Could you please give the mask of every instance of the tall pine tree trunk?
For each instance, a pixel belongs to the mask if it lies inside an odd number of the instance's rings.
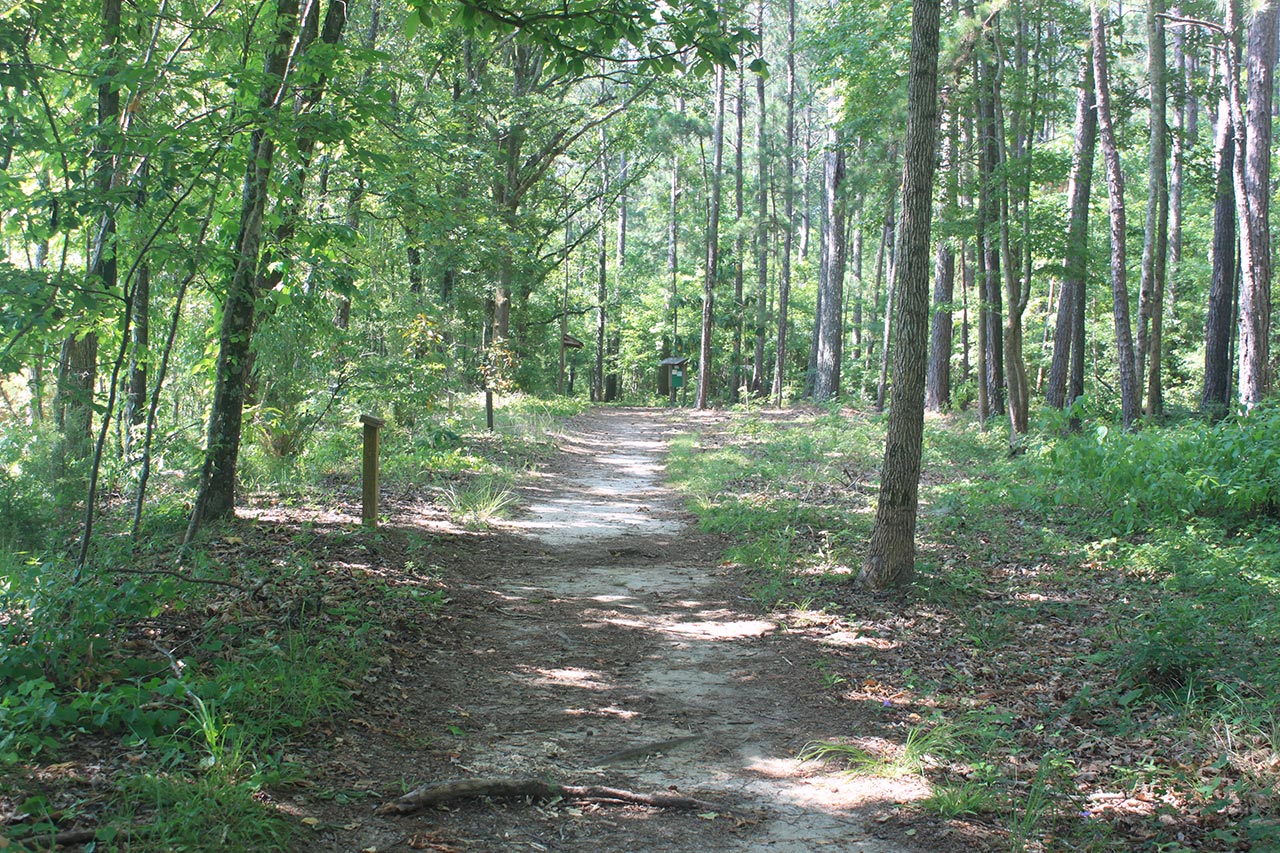
[[[1235,302],[1237,233],[1236,228],[1236,206],[1233,177],[1235,153],[1235,137],[1232,126],[1229,94],[1224,91],[1217,114],[1215,132],[1215,154],[1216,184],[1211,252],[1211,275],[1206,318],[1204,375],[1200,406],[1201,412],[1213,419],[1221,418],[1229,411],[1231,388],[1231,351]],[[1224,79],[1232,71],[1224,61],[1222,65]]]
[[[1114,319],[1123,426],[1127,429],[1133,428],[1139,414],[1138,389],[1127,284],[1124,183],[1111,109],[1106,33],[1107,20],[1105,11],[1094,0],[1091,14],[1092,20],[1095,81],[1099,130],[1106,167],[1111,227],[1111,273]]]
[[[928,411],[941,412],[949,409],[951,402],[951,356],[953,345],[953,307],[956,259],[954,245],[950,239],[939,239],[937,247],[934,275],[933,310],[929,358],[926,377],[925,406]],[[957,206],[959,181],[959,115],[953,86],[947,125],[948,129],[946,152],[943,165],[946,170],[946,188],[943,197],[944,216],[950,216]]]
[[[758,203],[758,219],[755,232],[757,263],[757,286],[756,290],[753,365],[751,381],[751,394],[763,398],[766,385],[765,352],[768,294],[769,212],[769,190],[768,151],[766,131],[766,120],[767,112],[765,78],[763,74],[757,74],[755,83],[757,107],[756,126]],[[757,29],[763,45],[765,0],[757,0]]]
[[[1052,359],[1046,389],[1046,403],[1060,410],[1075,398],[1067,399],[1068,378],[1075,346],[1075,332],[1077,321],[1083,326],[1087,272],[1089,208],[1097,130],[1092,51],[1090,46],[1085,53],[1077,97],[1073,153],[1068,188],[1068,197],[1070,206],[1063,280],[1059,293]]]
[[[880,369],[875,406],[876,411],[883,411],[886,403],[890,376],[889,371],[892,349],[892,338],[896,291],[894,266],[890,257],[888,273],[884,278],[885,305],[883,319],[881,345],[879,350],[880,360]],[[891,207],[885,222],[877,274],[878,285],[886,256],[891,256],[896,236],[895,208]]]
[[[788,314],[791,280],[791,258],[794,239],[794,195],[795,99],[796,82],[795,63],[795,35],[796,15],[795,0],[787,0],[788,20],[787,24],[786,83],[786,130],[785,143],[783,244],[778,294],[777,335],[777,348],[772,389],[774,405],[781,406],[785,389],[789,322]]]
[[[979,342],[983,370],[980,380],[985,382],[985,407],[980,394],[979,416],[982,423],[1005,408],[1004,386],[1005,382],[1003,336],[1003,305],[1000,258],[1001,196],[999,129],[997,125],[995,94],[999,83],[997,66],[993,60],[980,63],[978,106],[979,188],[979,268],[978,272],[979,308]],[[992,54],[996,52],[995,29],[1000,25],[998,14],[992,16],[984,37]]]
[[[1257,6],[1247,22],[1247,100],[1241,100],[1239,72],[1229,75],[1237,156],[1233,173],[1240,233],[1239,358],[1239,398],[1247,409],[1259,403],[1270,390],[1270,331],[1272,271],[1269,216],[1271,159],[1272,111],[1280,4],[1273,0]],[[1227,29],[1230,34],[1242,30],[1235,2],[1230,2]]]
[[[1170,274],[1166,286],[1165,308],[1171,320],[1176,318],[1178,274],[1182,259],[1183,237],[1183,189],[1186,153],[1192,142],[1189,136],[1188,112],[1194,105],[1187,86],[1190,65],[1187,54],[1184,27],[1173,27],[1172,32],[1172,61],[1175,85],[1174,121],[1171,142],[1171,162],[1169,174],[1169,212],[1167,268]],[[1178,4],[1171,6],[1171,15],[1178,18],[1181,14]]]
[[[1148,73],[1150,92],[1148,195],[1141,272],[1135,372],[1140,390],[1149,361],[1150,371],[1147,386],[1146,414],[1151,417],[1163,413],[1163,394],[1161,370],[1164,295],[1168,246],[1168,221],[1169,215],[1167,129],[1166,125],[1167,81],[1163,0],[1148,0]]]
[[[901,256],[897,265],[900,297],[893,387],[875,522],[858,581],[874,590],[908,582],[914,572],[914,535],[916,525],[923,431],[924,387],[927,353],[930,255],[929,246],[936,144],[937,76],[940,0],[914,0],[910,59]]]
[[[622,390],[618,368],[621,344],[621,319],[623,272],[625,267],[628,218],[628,158],[625,150],[619,154],[619,166],[618,179],[620,187],[618,198],[618,219],[615,248],[614,285],[609,294],[610,312],[612,320],[606,351],[607,370],[605,377],[604,398],[606,402],[612,402],[621,398]]]
[[[682,351],[679,342],[679,292],[678,288],[679,268],[678,264],[679,254],[679,223],[678,219],[679,199],[681,191],[679,161],[679,152],[673,153],[669,207],[667,268],[669,280],[668,309],[670,313],[671,331],[671,343],[670,356],[679,357]]]
[[[735,137],[735,212],[733,334],[730,399],[735,403],[741,401],[743,381],[743,346],[746,319],[744,313],[745,237],[743,229],[744,203],[745,81],[745,66],[741,49],[739,53],[738,84],[735,105],[736,132]]]
[[[719,222],[721,209],[725,94],[724,65],[717,65],[715,70],[714,97],[713,152],[712,156],[710,198],[708,214],[706,256],[704,279],[697,396],[696,406],[699,410],[708,408],[710,400],[712,345],[714,326],[714,296],[719,267]]]
[[[607,200],[609,182],[606,132],[602,126],[599,132],[599,148],[598,161],[600,172],[600,181],[598,202],[597,263],[595,354],[591,376],[590,399],[594,402],[602,402],[604,398],[605,353],[606,349],[608,293],[608,238],[606,226],[608,209]]]
[[[827,149],[824,156],[823,209],[821,244],[823,273],[820,279],[819,306],[816,348],[816,371],[814,385],[814,399],[820,401],[838,396],[840,388],[840,373],[843,351],[843,301],[845,254],[844,211],[841,195],[845,172],[844,157],[836,124],[839,110],[833,108],[827,138]]]

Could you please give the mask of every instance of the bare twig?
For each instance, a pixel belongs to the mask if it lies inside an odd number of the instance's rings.
[[[255,590],[240,584],[208,578],[196,578],[173,570],[153,569],[132,569],[117,566],[111,569],[112,573],[120,573],[147,576],[168,576],[192,583],[220,586],[235,589],[250,595],[254,594]]]

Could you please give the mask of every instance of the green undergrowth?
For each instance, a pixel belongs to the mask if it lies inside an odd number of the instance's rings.
[[[66,829],[93,829],[99,850],[286,849],[300,830],[298,821],[276,808],[271,792],[309,773],[289,751],[315,728],[350,713],[364,674],[382,657],[388,614],[427,619],[443,598],[426,578],[415,584],[411,575],[394,584],[330,571],[317,556],[321,550],[341,553],[344,564],[356,565],[368,544],[295,528],[241,523],[201,539],[179,570],[161,549],[106,554],[77,581],[66,561],[10,554],[0,566],[0,798],[0,808],[13,817],[3,831],[11,841],[36,843]],[[425,546],[411,542],[404,545],[410,552]],[[370,605],[381,619],[369,619]]]
[[[462,480],[506,477],[534,466],[552,450],[556,432],[565,419],[586,410],[587,404],[580,400],[561,398],[539,398],[523,394],[495,395],[493,431],[488,430],[483,395],[477,393],[442,403],[426,414],[401,411],[380,412],[375,405],[368,414],[385,416],[386,425],[380,432],[380,465],[382,481],[399,486],[435,485],[441,487]],[[242,476],[251,488],[269,490],[296,488],[312,484],[318,488],[333,482],[359,482],[361,460],[362,430],[358,418],[362,412],[353,408],[333,416],[294,455],[281,456],[272,452],[272,445],[259,442],[245,456]]]
[[[77,516],[74,503],[58,505],[38,442],[0,441],[0,494],[0,816],[0,841],[40,847],[61,831],[91,829],[96,850],[304,849],[308,828],[278,802],[313,771],[301,757],[317,732],[350,716],[369,676],[391,663],[387,642],[412,637],[447,601],[433,572],[432,537],[408,530],[360,528],[316,522],[317,512],[359,499],[360,428],[353,411],[295,444],[292,457],[275,456],[264,442],[245,448],[243,481],[253,508],[271,508],[275,521],[243,519],[210,527],[179,557],[192,483],[169,470],[175,456],[159,457],[138,543],[130,543],[128,502],[109,499],[102,510],[89,564],[78,580],[69,556]],[[584,408],[577,403],[514,396],[497,400],[494,432],[486,430],[482,397],[420,419],[388,419],[381,456],[385,480],[394,488],[433,500],[463,523],[482,527],[509,509],[515,478],[549,453],[562,420]],[[132,484],[121,466],[104,470],[105,493],[129,494]]]
[[[784,618],[823,625],[882,642],[875,652],[819,650],[823,687],[876,711],[871,733],[811,744],[806,754],[863,772],[900,773],[904,766],[929,778],[934,793],[915,809],[968,824],[981,846],[998,849],[1171,850],[1280,849],[1280,665],[1273,651],[1280,636],[1280,512],[1280,407],[1268,406],[1214,425],[1188,420],[1128,433],[1097,423],[1070,437],[1049,417],[1012,457],[1002,423],[984,432],[968,417],[927,419],[915,579],[910,589],[887,596],[861,593],[851,585],[872,525],[884,422],[875,414],[827,411],[738,413],[719,430],[684,436],[675,445],[669,470],[706,529],[730,535],[730,558],[748,570],[754,595]]]

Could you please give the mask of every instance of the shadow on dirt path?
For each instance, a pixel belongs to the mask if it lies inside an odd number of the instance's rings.
[[[300,800],[299,812],[317,814],[313,850],[776,851],[894,851],[910,849],[875,837],[876,815],[927,793],[920,781],[850,777],[794,758],[808,740],[848,736],[869,711],[837,702],[821,688],[814,649],[757,610],[729,569],[718,564],[725,540],[697,532],[672,491],[662,484],[667,439],[685,427],[656,410],[600,409],[570,422],[558,456],[526,484],[522,515],[496,534],[452,543],[454,560],[443,570],[451,598],[439,623],[404,652],[368,692],[381,700],[382,721],[357,720],[332,743],[320,791]],[[482,776],[535,777],[567,783],[677,792],[721,805],[722,811],[692,815],[632,806],[473,802],[401,817],[372,817],[372,806],[425,782]]]

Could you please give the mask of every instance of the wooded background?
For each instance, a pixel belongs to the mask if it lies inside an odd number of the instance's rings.
[[[638,2],[572,5],[208,0],[12,2],[0,17],[0,195],[5,261],[0,273],[5,478],[43,470],[65,503],[96,505],[104,461],[112,486],[141,508],[151,477],[186,473],[196,499],[190,528],[232,512],[242,447],[284,459],[305,453],[316,431],[374,409],[410,429],[454,394],[481,387],[648,403],[668,394],[661,358],[690,357],[694,406],[839,398],[884,408],[890,386],[906,128],[910,4],[845,2],[650,5]],[[981,422],[1004,416],[1015,447],[1043,406],[1133,425],[1141,418],[1199,411],[1215,417],[1265,398],[1272,373],[1270,165],[1274,112],[1277,5],[1010,3],[942,8],[931,248],[934,266],[926,391],[928,409],[974,409]]]

